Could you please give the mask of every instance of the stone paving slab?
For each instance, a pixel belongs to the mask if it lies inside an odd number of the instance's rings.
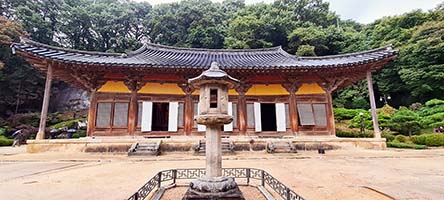
[[[324,155],[319,155],[314,152],[301,152],[294,154],[242,153],[225,157],[222,167],[246,167],[263,169],[307,199],[391,199],[390,197],[397,199],[444,199],[444,191],[442,187],[444,183],[444,149],[433,149],[424,151],[402,150],[372,151],[368,150],[346,151],[329,151]],[[32,154],[23,153],[14,155],[0,155],[0,189],[1,199],[124,199],[133,193],[160,170],[171,168],[204,168],[204,156],[194,156],[190,154],[169,154],[156,157],[130,159],[124,155],[73,153],[54,153]]]

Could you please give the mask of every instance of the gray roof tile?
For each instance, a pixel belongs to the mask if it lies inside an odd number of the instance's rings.
[[[155,44],[146,44],[142,47],[128,54],[108,53],[83,51],[50,46],[26,39],[23,39],[21,43],[15,43],[11,46],[16,51],[22,51],[37,57],[69,63],[86,64],[113,65],[119,65],[145,67],[191,68],[200,69],[207,69],[213,61],[220,63],[222,69],[250,69],[309,68],[340,67],[365,64],[370,62],[374,62],[389,57],[393,57],[399,54],[398,50],[393,50],[390,44],[384,47],[356,53],[336,55],[332,56],[306,57],[299,57],[291,55],[284,51],[281,47],[277,47],[258,49],[211,49],[183,48],[167,46]]]

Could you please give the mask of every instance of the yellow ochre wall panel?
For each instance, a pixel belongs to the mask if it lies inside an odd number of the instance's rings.
[[[305,83],[298,89],[299,90],[295,93],[299,95],[308,94],[323,94],[326,92],[316,83]]]
[[[100,92],[107,92],[124,93],[130,93],[129,89],[128,89],[122,81],[108,81],[97,91]]]
[[[254,84],[248,91],[246,94],[247,95],[252,95],[256,96],[265,95],[288,95],[289,93],[279,84],[268,84],[270,85],[262,84]]]
[[[162,84],[158,83],[148,83],[138,91],[140,93],[153,94],[172,94],[183,95],[185,94],[182,90],[177,84],[171,83],[166,83]],[[245,95],[288,95],[288,92],[279,84],[271,84],[267,85],[263,84],[254,84],[248,91]],[[129,93],[131,92],[129,90],[122,81],[108,81],[97,91],[100,92]],[[304,83],[295,94],[324,94],[325,92],[318,84],[314,83]],[[233,89],[229,89],[229,95],[238,95],[238,93]],[[199,90],[195,90],[192,95],[199,95]]]
[[[229,89],[228,94],[231,95],[236,96],[239,94],[233,89]],[[195,95],[199,95],[199,89],[196,90],[191,94]]]
[[[146,83],[145,86],[140,89],[138,93],[155,94],[166,94],[179,95],[183,95],[185,94],[181,88],[176,84],[172,83],[162,83],[164,84],[158,83]]]

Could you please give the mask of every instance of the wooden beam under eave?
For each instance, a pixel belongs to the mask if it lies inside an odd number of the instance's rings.
[[[16,54],[20,56],[26,60],[28,60],[26,61],[32,64],[36,64],[45,65],[47,63],[46,59],[44,59],[33,56],[32,55],[25,52],[17,51]]]

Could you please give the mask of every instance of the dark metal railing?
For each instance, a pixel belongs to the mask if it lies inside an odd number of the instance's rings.
[[[272,176],[267,172],[261,169],[247,168],[223,168],[223,176],[227,176],[236,178],[245,179],[247,184],[249,185],[251,179],[260,180],[262,187],[268,186],[272,189],[281,197],[285,200],[304,200],[303,198]],[[127,200],[143,200],[152,192],[157,188],[159,188],[162,186],[162,182],[171,181],[174,185],[177,179],[196,179],[202,177],[205,173],[205,169],[201,168],[197,168],[193,169],[172,169],[168,170],[160,171]]]

